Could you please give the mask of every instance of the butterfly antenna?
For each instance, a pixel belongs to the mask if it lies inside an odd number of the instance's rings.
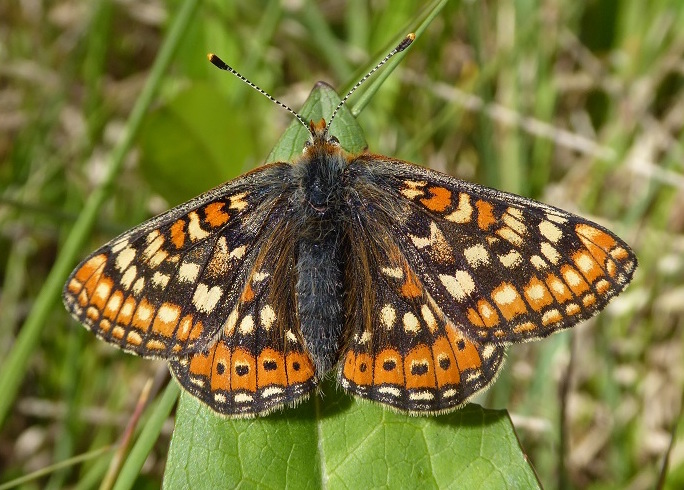
[[[341,108],[352,94],[372,75],[392,57],[396,54],[405,50],[415,39],[415,33],[409,33],[393,50],[372,69],[352,87],[346,95],[340,102],[333,112],[331,117],[327,124],[326,133],[328,132],[336,115]]]
[[[309,126],[302,116],[285,104],[281,102],[242,75],[226,63],[216,55],[210,52],[207,56],[208,60],[215,66],[220,69],[231,73],[241,80],[276,104],[285,109],[297,118],[306,129],[310,131]]]

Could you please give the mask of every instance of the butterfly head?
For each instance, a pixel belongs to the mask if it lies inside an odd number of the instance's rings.
[[[331,135],[328,131],[329,125],[325,122],[325,118],[321,120],[317,122],[313,120],[309,121],[309,131],[311,134],[311,138],[306,142],[304,151],[308,148],[312,146],[331,145],[339,147],[341,142],[336,137]]]
[[[321,121],[316,122],[312,120],[309,123],[308,128],[310,132],[310,138],[306,143],[303,151],[305,155],[310,154],[315,150],[318,151],[336,152],[341,148],[338,138],[330,134],[328,130],[329,127],[324,119],[319,120]]]

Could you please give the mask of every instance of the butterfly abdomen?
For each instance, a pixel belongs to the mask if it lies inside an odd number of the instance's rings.
[[[340,257],[340,246],[338,238],[335,234],[329,234],[322,241],[305,239],[299,243],[297,264],[298,280],[296,286],[300,325],[303,338],[313,360],[318,376],[321,377],[335,365],[339,350],[343,324],[342,295],[342,277]]]

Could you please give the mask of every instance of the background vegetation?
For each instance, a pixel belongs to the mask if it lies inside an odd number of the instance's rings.
[[[44,1],[0,3],[0,408],[0,484],[42,469],[46,474],[26,488],[92,488],[104,478],[113,451],[97,452],[121,440],[150,377],[152,398],[167,378],[165,364],[139,360],[106,346],[68,318],[50,285],[63,283],[58,254],[77,246],[80,258],[116,234],[169,207],[261,163],[290,121],[290,116],[230,76],[218,72],[203,57],[210,50],[297,110],[317,80],[326,80],[342,92],[405,33],[417,27],[424,1],[203,1],[191,12],[179,1]],[[503,374],[479,402],[486,407],[509,409],[523,448],[544,486],[578,488],[676,488],[684,483],[684,424],[680,424],[684,378],[684,167],[682,140],[684,107],[684,6],[679,0],[521,1],[448,2],[358,118],[372,151],[423,164],[469,180],[530,196],[600,221],[633,245],[641,262],[632,286],[598,317],[573,330],[539,342],[511,347]],[[151,69],[181,12],[189,19],[187,30],[178,30],[179,49],[165,54],[170,62],[128,151],[120,146],[137,115],[133,109],[146,81],[160,74]],[[167,420],[146,459],[135,484],[155,488],[161,481],[174,421]],[[89,197],[104,203],[91,230],[79,215]],[[143,427],[161,419],[172,395],[142,413]],[[123,157],[110,189],[97,190],[117,156]],[[85,245],[65,240],[75,223],[89,236]]]

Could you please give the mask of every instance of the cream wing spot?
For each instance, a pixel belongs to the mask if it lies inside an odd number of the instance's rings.
[[[253,278],[253,282],[260,282],[268,278],[271,275],[267,272],[261,272],[261,271],[256,273],[251,277]]]
[[[234,396],[235,403],[248,403],[253,401],[253,397],[252,396],[245,393],[239,393]]]
[[[421,314],[428,328],[431,332],[435,332],[437,328],[437,323],[435,318],[431,310],[428,305],[424,304],[421,308]]]
[[[263,327],[266,331],[269,331],[271,327],[276,320],[276,316],[275,312],[271,306],[267,304],[261,309],[260,316],[261,323]]]
[[[106,311],[113,312],[118,312],[123,302],[123,295],[119,294],[113,294],[109,299],[105,308]]]
[[[164,238],[157,233],[156,237],[152,241],[148,243],[147,247],[143,250],[142,257],[145,261],[150,261],[153,256],[160,250],[164,243]],[[154,233],[150,233],[147,238],[149,239],[152,234]]]
[[[196,241],[201,240],[209,236],[208,232],[201,228],[200,223],[200,219],[197,213],[194,211],[188,214],[189,221],[187,230],[189,236],[192,241]]]
[[[160,233],[158,229],[154,229],[156,230],[152,230],[146,237],[145,240],[147,244],[150,244],[160,236]]]
[[[596,263],[588,254],[584,253],[577,258],[576,264],[579,268],[582,273],[588,274],[592,271]]]
[[[485,247],[481,244],[477,244],[469,247],[464,250],[464,255],[468,263],[471,267],[475,268],[479,266],[489,264],[490,260],[489,253]]]
[[[155,252],[153,256],[150,258],[148,262],[151,268],[155,268],[165,261],[169,254],[165,251],[164,250],[160,250],[156,252]]]
[[[458,391],[455,389],[451,388],[446,390],[442,393],[442,397],[445,398],[451,398],[458,394]]]
[[[102,281],[97,285],[95,292],[94,297],[99,298],[103,301],[107,300],[110,294],[112,288],[112,284]]]
[[[387,395],[389,395],[396,398],[400,398],[401,394],[401,392],[398,388],[391,386],[381,386],[378,390],[378,392]]]
[[[500,261],[505,267],[510,268],[518,267],[522,262],[522,256],[516,250],[512,250],[505,254],[499,255],[498,257]]]
[[[554,265],[558,264],[561,258],[560,253],[548,242],[543,242],[541,246],[541,251],[544,256]]]
[[[179,337],[183,338],[187,338],[187,337],[191,330],[192,326],[192,317],[189,315],[185,316],[179,325],[178,332]]]
[[[124,239],[112,245],[111,249],[112,253],[117,254],[122,250],[127,247],[130,243],[128,239]]]
[[[420,326],[418,318],[411,312],[406,312],[403,317],[403,324],[404,330],[408,333],[416,333],[420,330]]]
[[[141,335],[134,331],[129,331],[129,332],[126,337],[126,341],[131,344],[134,345],[139,345],[142,343],[142,339]]]
[[[506,305],[511,304],[516,301],[519,296],[515,288],[509,284],[505,284],[500,290],[496,292],[493,296],[494,301],[501,305]]]
[[[495,346],[491,344],[487,344],[484,348],[482,352],[483,358],[487,359],[491,358],[495,351]]]
[[[205,313],[211,313],[222,296],[224,291],[218,286],[214,286],[210,288],[205,283],[199,283],[193,296],[193,304],[198,311]]]
[[[249,314],[244,316],[240,323],[239,329],[240,333],[244,335],[248,335],[254,332],[254,321],[251,314]]]
[[[116,268],[120,271],[125,271],[134,259],[135,259],[136,253],[135,249],[129,246],[127,246],[118,254],[115,263]]]
[[[520,247],[525,243],[522,237],[512,229],[510,227],[504,226],[497,230],[496,234],[510,243],[518,247]]]
[[[581,308],[575,303],[569,303],[566,307],[566,314],[569,315],[574,315],[580,312]]]
[[[402,279],[404,275],[403,271],[400,268],[396,267],[383,267],[381,270],[384,275],[397,279]]]
[[[402,182],[406,187],[402,188],[400,191],[401,194],[408,199],[413,199],[422,196],[426,193],[421,188],[427,185],[427,182],[423,181],[414,181],[406,180]]]
[[[151,318],[154,312],[153,308],[149,306],[143,301],[138,306],[135,313],[136,316],[140,321],[145,322]]]
[[[359,344],[366,344],[371,341],[372,336],[370,331],[366,330],[365,330],[359,338],[358,334],[356,340]]]
[[[482,317],[486,320],[492,317],[495,313],[495,312],[488,303],[483,302],[480,306],[479,308],[479,312]]]
[[[430,223],[430,233],[429,237],[421,237],[410,235],[409,236],[416,248],[421,249],[428,247],[429,253],[437,260],[449,263],[453,262],[452,248],[448,243],[438,226],[434,221]]]
[[[129,318],[132,316],[133,312],[133,308],[134,306],[132,302],[128,301],[125,301],[123,305],[120,312],[120,316],[124,317],[125,318]]]
[[[553,278],[550,282],[551,287],[554,292],[560,295],[562,295],[566,294],[567,290],[565,285],[562,281],[557,278]]]
[[[389,330],[393,328],[396,318],[396,311],[394,307],[388,304],[386,304],[381,310],[380,315],[381,321],[385,328]]]
[[[285,393],[285,392],[282,388],[275,386],[269,386],[268,388],[264,389],[262,393],[261,394],[262,398],[268,398],[273,396],[277,396]]]
[[[572,287],[576,287],[581,284],[582,280],[580,276],[573,270],[568,269],[564,271],[563,276],[568,285]]]
[[[157,317],[163,322],[167,324],[173,324],[178,323],[181,311],[179,307],[167,304],[163,304],[158,310]]]
[[[553,243],[557,243],[561,239],[563,234],[561,229],[550,221],[544,220],[538,226],[540,233],[548,240]]]
[[[538,270],[542,270],[547,268],[549,266],[548,265],[545,260],[538,255],[533,255],[530,259],[531,264]]]
[[[509,207],[506,212],[503,216],[503,222],[515,232],[519,235],[524,236],[527,232],[527,228],[523,222],[521,214],[518,209]]]
[[[235,209],[241,211],[245,209],[249,204],[243,199],[248,195],[248,192],[243,192],[230,197],[230,204],[229,209]]]
[[[516,219],[520,221],[521,223],[524,222],[524,217],[522,211],[519,209],[514,207],[511,207],[507,208],[506,213],[512,216]]]
[[[236,327],[238,318],[238,313],[235,307],[228,316],[224,325],[224,333],[228,336],[232,336]]]
[[[473,210],[470,200],[470,196],[465,193],[460,193],[458,205],[455,211],[444,217],[446,220],[457,223],[464,224],[470,222],[472,218]]]
[[[526,295],[532,300],[540,300],[545,297],[546,291],[544,287],[540,284],[534,284],[526,289]]]
[[[181,282],[191,283],[195,282],[199,275],[200,271],[200,266],[197,264],[189,262],[185,262],[180,266],[178,276]]]
[[[234,258],[240,259],[244,257],[247,247],[244,245],[237,247],[231,251],[229,257]]]
[[[552,309],[545,312],[542,317],[542,324],[547,325],[550,323],[556,323],[562,320],[562,316],[560,312],[556,309]]]
[[[452,297],[459,301],[463,300],[469,296],[475,289],[475,283],[471,275],[467,271],[456,271],[454,275],[440,274],[439,277],[442,283]]]
[[[156,286],[160,288],[166,288],[167,285],[170,280],[170,276],[168,274],[164,274],[158,271],[156,271],[153,276],[152,279],[152,283]]]
[[[548,213],[547,215],[546,213],[546,218],[550,221],[560,224],[564,224],[568,222],[567,218],[554,214]]]
[[[422,390],[423,391],[412,392],[410,393],[409,398],[412,400],[422,401],[426,401],[434,399],[434,395],[428,391]]]
[[[145,286],[145,280],[143,277],[139,277],[135,282],[133,285],[132,290],[135,294],[140,295],[142,292]]]

